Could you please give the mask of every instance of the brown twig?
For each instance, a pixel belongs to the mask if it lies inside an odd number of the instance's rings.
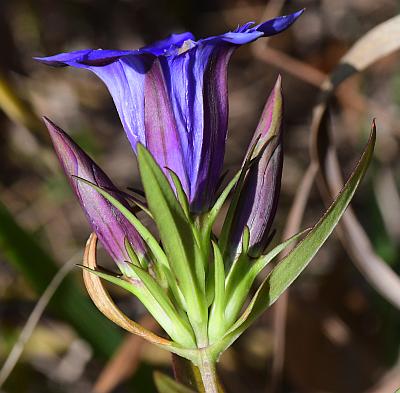
[[[400,197],[392,170],[388,167],[387,167],[380,170],[373,182],[374,187],[374,191],[378,206],[380,210],[386,230],[389,236],[394,243],[399,243],[400,239]]]
[[[287,54],[277,49],[265,45],[261,40],[252,45],[252,52],[257,59],[267,63],[280,69],[297,78],[318,88],[320,88],[322,83],[326,78],[326,74],[325,74],[314,67]]]

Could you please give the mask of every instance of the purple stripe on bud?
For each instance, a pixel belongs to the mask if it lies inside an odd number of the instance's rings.
[[[281,131],[282,125],[282,103],[281,78],[279,77],[264,109],[250,146],[257,142],[253,155],[258,157],[250,169],[245,182],[236,213],[231,240],[231,247],[232,254],[240,252],[241,238],[244,228],[247,224],[250,232],[249,254],[254,257],[260,256],[267,244],[270,229],[276,212],[280,190],[283,162],[282,139]]]
[[[129,258],[125,249],[124,240],[127,238],[137,254],[144,255],[145,251],[144,243],[132,225],[128,222],[124,216],[93,188],[89,185],[85,184],[74,177],[82,178],[103,188],[127,207],[129,206],[113,183],[97,164],[60,128],[48,119],[44,118],[45,123],[47,127],[55,149],[62,167],[72,188],[78,199],[86,215],[92,229],[97,235],[106,250],[122,270],[124,268],[124,264]]]

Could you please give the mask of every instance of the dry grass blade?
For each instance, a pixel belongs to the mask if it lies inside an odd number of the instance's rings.
[[[389,167],[380,170],[376,177],[374,179],[374,192],[385,226],[386,230],[394,243],[400,243],[400,196],[397,189],[396,180],[392,171]]]
[[[145,341],[136,335],[128,335],[116,353],[101,372],[97,380],[93,389],[93,393],[109,393],[122,382],[134,374],[139,364],[142,351]],[[158,325],[152,316],[145,316],[140,320],[140,324],[146,328],[152,330],[157,329]]]
[[[256,58],[269,64],[273,65],[306,82],[316,87],[320,88],[326,78],[325,74],[317,69],[278,50],[268,46],[268,40],[256,41],[252,46],[253,53]],[[273,345],[273,357],[270,377],[266,389],[267,392],[275,392],[279,387],[283,372],[285,356],[285,342],[287,310],[289,294],[288,289],[279,299],[273,308],[274,312],[273,321],[274,340]],[[283,234],[283,239],[287,239],[299,231],[305,208],[315,177],[317,170],[316,165],[311,162],[301,181],[292,206],[289,215]],[[284,5],[284,1],[279,0],[275,0],[268,3],[265,9],[262,20],[272,18],[279,15]],[[282,254],[281,259],[286,255],[295,247],[296,243],[292,243]]]
[[[311,159],[319,167],[318,186],[326,204],[330,203],[337,190],[341,188],[342,182],[335,148],[330,139],[330,133],[328,123],[328,106],[332,99],[334,91],[345,80],[356,73],[362,71],[376,61],[400,48],[400,43],[398,39],[400,32],[400,16],[396,16],[374,28],[356,43],[343,58],[340,64],[324,84],[324,93],[320,104],[315,108],[313,117],[311,139]],[[353,213],[350,208],[345,214],[341,222],[339,234],[342,242],[357,267],[369,282],[385,299],[398,308],[400,308],[400,279],[375,252],[367,235]]]
[[[309,84],[319,88],[326,78],[325,74],[314,67],[287,54],[281,51],[268,46],[268,42],[273,37],[265,37],[265,39],[253,43],[251,47],[253,54],[257,59],[266,63],[272,65]],[[262,21],[270,19],[280,15],[285,2],[284,0],[270,0],[264,10],[262,17],[260,18]]]
[[[77,253],[68,261],[63,265],[51,281],[36,304],[25,325],[21,332],[17,341],[7,358],[0,371],[0,388],[1,388],[13,370],[22,354],[26,344],[31,336],[46,308],[54,294],[66,276],[72,269],[76,263],[80,253]]]
[[[252,51],[255,57],[259,60],[276,67],[280,70],[282,70],[295,77],[315,87],[320,88],[327,75],[316,68],[285,53],[272,47],[265,46],[262,41],[257,41],[252,46]]]
[[[261,47],[259,43],[254,44],[253,49],[255,56],[263,61],[281,66],[291,74],[323,90],[322,98],[319,105],[314,109],[310,147],[311,163],[301,182],[300,188],[296,195],[285,230],[285,236],[289,236],[298,230],[303,216],[305,206],[313,180],[318,170],[320,174],[318,183],[321,193],[328,205],[343,185],[343,182],[329,185],[324,160],[330,147],[332,156],[336,154],[330,143],[327,129],[328,105],[340,83],[355,73],[363,70],[374,62],[400,48],[400,42],[397,38],[400,34],[400,16],[397,16],[374,28],[356,43],[344,57],[339,65],[330,78],[326,78],[324,74],[312,67],[275,50],[267,47]],[[346,235],[340,237],[355,263],[374,288],[393,304],[400,306],[400,280],[390,268],[375,253],[367,236],[350,209],[343,217],[341,226],[345,231]],[[288,293],[284,293],[275,307],[274,322],[274,357],[272,367],[271,382],[266,390],[273,393],[278,387],[282,374],[284,362],[285,330]],[[346,237],[349,232],[353,237]]]
[[[399,49],[400,45],[398,37],[400,36],[400,14],[380,24],[371,30],[360,39],[356,43],[346,54],[341,61],[342,64],[351,66],[356,72],[361,72],[377,61]],[[333,75],[337,77],[340,75],[344,78],[342,80],[347,79],[348,75],[336,71]],[[336,88],[341,81],[340,77],[333,82],[333,88]]]

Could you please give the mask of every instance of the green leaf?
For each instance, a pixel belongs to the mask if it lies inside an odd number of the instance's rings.
[[[161,265],[160,264],[159,269],[160,269],[162,274],[166,277],[168,284],[168,286],[171,291],[176,304],[181,309],[179,310],[185,311],[187,308],[186,302],[184,297],[180,289],[177,284],[176,280],[171,271],[167,268]]]
[[[241,175],[242,170],[237,173],[234,177],[228,184],[222,192],[218,198],[210,211],[207,215],[204,225],[204,232],[209,235],[211,231],[217,217],[222,207],[230,193],[237,183]]]
[[[224,258],[225,259],[227,252],[229,238],[236,210],[247,172],[251,164],[252,151],[254,151],[256,144],[254,144],[251,151],[242,167],[242,168],[238,174],[239,176],[235,183],[235,187],[231,201],[225,218],[219,239],[219,246],[221,251]]]
[[[141,266],[141,262],[140,262],[138,257],[131,244],[128,239],[128,238],[125,237],[124,241],[124,245],[127,253],[132,263],[137,266]]]
[[[248,258],[240,257],[233,265],[227,277],[226,294],[227,301],[225,314],[226,318],[226,326],[230,326],[234,321],[241,309],[257,276],[268,264],[270,262],[292,242],[297,240],[311,230],[307,229],[291,237],[278,245],[265,255],[260,256],[257,260],[250,265]]]
[[[155,372],[154,374],[154,378],[157,389],[159,393],[195,393],[194,391],[183,385],[177,382],[170,377],[164,374],[159,372]]]
[[[137,297],[140,301],[163,328],[174,341],[184,346],[188,343],[184,340],[186,337],[180,337],[176,333],[174,322],[171,317],[156,300],[152,294],[142,282],[138,279],[131,279],[132,282],[127,281],[111,274],[98,270],[94,270],[79,264],[78,266],[87,271],[130,292]]]
[[[171,338],[189,348],[192,347],[196,347],[195,343],[195,339],[190,325],[184,320],[180,316],[164,291],[149,273],[138,267],[134,266],[131,267],[156,301],[169,317],[171,319],[173,326],[174,334]]]
[[[179,202],[187,218],[190,219],[190,215],[189,204],[188,199],[184,190],[181,182],[179,178],[176,174],[175,172],[168,168],[167,168],[174,184],[176,191],[177,195],[177,199]]]
[[[247,254],[249,249],[250,239],[250,230],[248,226],[246,225],[244,228],[242,238],[242,252],[243,254]]]
[[[239,319],[233,326],[221,342],[213,349],[219,353],[223,351],[235,341],[262,312],[274,303],[277,299],[298,276],[304,269],[312,259],[330,235],[348,206],[370,163],[372,156],[376,138],[376,131],[373,129],[368,143],[358,164],[347,182],[335,200],[319,221],[315,225],[304,239],[276,266],[263,282],[252,299],[249,305]]]
[[[91,344],[97,353],[107,357],[111,356],[115,349],[121,342],[122,337],[118,328],[99,314],[88,297],[71,275],[64,280],[49,303],[49,308],[60,318],[66,321],[86,340]],[[20,226],[4,205],[0,201],[0,251],[6,261],[22,274],[24,278],[37,294],[43,293],[60,267],[53,258],[46,252],[33,235]]]
[[[146,203],[141,201],[140,199],[133,195],[123,192],[121,192],[121,193],[123,197],[134,205],[137,206],[138,209],[143,211],[144,212],[151,218],[153,218],[150,211],[147,206]]]
[[[172,275],[167,257],[155,238],[151,233],[137,218],[137,217],[126,208],[117,200],[106,191],[94,184],[84,179],[77,177],[74,178],[91,186],[95,189],[123,214],[127,219],[136,229],[146,243],[158,263],[155,267],[157,271],[162,276],[166,278],[168,285],[171,289],[176,300],[183,309],[186,309],[186,303],[173,275]]]
[[[208,335],[211,344],[216,338],[220,338],[224,331],[225,321],[225,272],[224,265],[221,253],[218,246],[215,242],[212,242],[213,246],[214,256],[214,281],[215,291],[214,299],[210,315],[208,330]]]
[[[164,252],[158,243],[156,239],[151,233],[140,221],[133,213],[115,198],[105,190],[93,183],[85,179],[76,176],[72,176],[78,181],[80,181],[94,188],[98,192],[123,214],[126,219],[133,225],[139,234],[146,243],[156,259],[160,263],[169,268],[168,260]]]
[[[206,335],[206,323],[208,316],[204,293],[205,276],[204,263],[194,235],[192,226],[188,221],[183,210],[177,201],[167,179],[151,155],[142,145],[138,144],[137,153],[140,173],[149,207],[153,215],[158,228],[161,240],[171,265],[171,269],[186,300],[188,316],[195,331],[204,339]]]

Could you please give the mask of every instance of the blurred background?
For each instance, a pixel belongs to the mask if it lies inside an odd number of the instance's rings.
[[[322,82],[352,45],[373,27],[400,13],[400,2],[395,0],[280,0],[204,0],[200,2],[177,0],[12,0],[0,0],[0,366],[0,391],[5,393],[108,392],[156,392],[152,377],[153,369],[171,373],[169,355],[132,337],[110,323],[92,305],[83,288],[80,270],[73,265],[79,263],[90,228],[58,165],[40,116],[45,115],[61,126],[98,162],[120,187],[139,186],[135,159],[123,131],[111,98],[103,84],[87,71],[66,68],[54,69],[37,63],[31,58],[84,48],[126,49],[137,48],[174,32],[191,31],[198,37],[222,33],[250,20],[257,22],[306,7],[306,12],[292,28],[279,36],[240,48],[234,55],[229,68],[230,111],[226,166],[231,173],[238,168],[270,90],[278,74],[282,73],[285,99],[285,162],[281,198],[275,224],[277,241],[282,236],[293,200],[309,161],[309,140],[313,109],[317,103]],[[336,236],[332,236],[290,291],[287,307],[272,307],[222,358],[219,364],[221,379],[228,392],[317,392],[358,393],[393,392],[400,384],[399,346],[400,342],[400,293],[397,302],[388,301],[367,275],[356,268],[353,254],[344,248]],[[399,158],[400,118],[400,57],[395,53],[380,60],[364,72],[349,79],[338,90],[330,121],[343,173],[346,178],[355,164],[367,139],[373,117],[377,118],[378,140],[373,163],[365,180],[356,195],[353,206],[358,219],[369,238],[376,256],[387,266],[395,282],[400,271],[400,163]],[[142,307],[128,294],[110,286],[114,299],[130,316],[155,329]],[[322,214],[324,206],[317,187],[312,187],[301,228],[309,227]],[[372,264],[369,271],[375,280],[380,280],[379,269]],[[16,365],[6,360],[12,350]],[[379,287],[392,286],[393,282],[384,280]],[[53,296],[58,280],[63,282]]]

